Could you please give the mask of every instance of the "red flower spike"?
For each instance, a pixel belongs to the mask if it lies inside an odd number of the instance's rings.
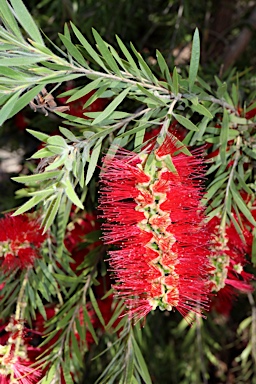
[[[18,383],[23,384],[34,384],[38,383],[39,379],[41,379],[41,371],[31,367],[32,363],[28,360],[20,357],[16,358],[17,357],[10,356],[8,360],[4,361],[3,362],[4,366],[4,370],[0,373],[0,382],[1,384],[10,383],[9,377],[12,371],[13,373],[14,371],[14,377],[17,381]],[[6,371],[6,374],[2,373]]]
[[[220,232],[220,218],[214,217],[208,224],[209,230],[212,234],[212,250],[210,258],[211,270],[212,291],[219,292],[228,286],[230,293],[234,292],[234,288],[242,292],[252,292],[253,288],[249,282],[254,278],[252,274],[247,273],[242,270],[247,263],[246,256],[250,249],[250,244],[243,241],[232,223],[226,227],[224,235]],[[247,240],[251,238],[249,230],[244,226],[243,234],[245,239]]]
[[[42,233],[43,231],[38,220],[29,215],[23,214],[25,215],[14,216],[7,215],[0,220],[0,259],[2,270],[7,271],[11,271],[17,268],[24,269],[34,265],[34,260],[40,256],[39,251],[47,235]]]
[[[130,312],[130,316],[139,319],[158,307],[162,310],[171,310],[175,307],[184,317],[191,311],[201,314],[203,309],[207,309],[209,288],[207,279],[209,267],[207,246],[210,240],[210,236],[204,221],[204,210],[200,203],[202,195],[201,179],[204,174],[204,169],[200,155],[195,153],[191,156],[177,154],[176,140],[168,136],[156,151],[146,154],[137,154],[121,149],[117,150],[115,156],[105,156],[101,176],[101,185],[100,208],[106,221],[103,225],[103,235],[106,244],[116,245],[120,249],[110,251],[110,262],[116,282],[114,288],[116,294],[126,299]],[[169,169],[170,157],[175,154],[171,160],[175,168]]]

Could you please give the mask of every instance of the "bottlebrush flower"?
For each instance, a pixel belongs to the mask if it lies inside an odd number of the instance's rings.
[[[17,268],[24,269],[33,265],[34,259],[39,257],[39,250],[46,238],[46,234],[43,234],[38,220],[29,215],[23,214],[15,217],[8,215],[0,219],[0,258],[1,266],[4,271],[13,270]]]
[[[33,362],[29,359],[27,354],[26,333],[26,329],[24,326],[24,321],[17,320],[13,317],[11,317],[4,330],[7,336],[1,339],[0,352],[0,383],[12,383],[31,384],[38,383],[41,373],[40,369],[32,367]]]
[[[243,241],[232,223],[226,226],[224,233],[220,228],[220,217],[215,217],[208,222],[209,230],[212,234],[212,240],[211,244],[212,251],[210,257],[210,263],[212,267],[211,272],[212,291],[218,292],[225,288],[225,295],[231,296],[235,289],[244,292],[251,292],[254,288],[250,285],[249,281],[253,279],[253,275],[245,272],[243,268],[246,263],[247,265],[246,254],[250,251],[251,245],[251,241]],[[251,234],[248,229],[244,226],[243,235],[246,240],[251,239]]]
[[[204,220],[204,210],[200,203],[202,195],[202,178],[204,174],[204,169],[200,155],[195,151],[191,157],[181,153],[177,154],[178,150],[175,137],[168,135],[161,146],[153,152],[137,154],[120,148],[114,156],[105,156],[103,164],[103,169],[101,175],[101,187],[100,208],[106,221],[103,225],[103,232],[105,243],[116,245],[119,249],[110,251],[110,262],[116,281],[114,288],[117,294],[126,299],[131,315],[138,319],[145,316],[151,311],[158,307],[162,310],[171,310],[175,307],[184,317],[191,311],[199,313],[208,306],[208,289],[207,282],[208,256],[207,245],[210,239]]]
[[[41,372],[35,368],[31,367],[31,362],[27,360],[20,357],[15,357],[11,355],[6,358],[0,360],[2,360],[0,364],[0,384],[9,384],[11,375],[13,375],[13,377],[16,381],[15,382],[22,384],[33,384],[38,382],[41,377]],[[0,352],[1,352],[1,347]]]

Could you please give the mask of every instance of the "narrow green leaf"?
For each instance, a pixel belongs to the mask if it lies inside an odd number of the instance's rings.
[[[110,116],[113,111],[120,105],[130,91],[130,89],[129,87],[125,89],[106,107],[106,109],[93,121],[92,125],[96,125],[98,124]]]
[[[170,75],[170,71],[165,60],[160,51],[157,50],[156,53],[156,55],[159,67],[160,67],[161,73],[163,76],[167,81],[169,85],[172,85],[173,83]]]
[[[197,74],[198,72],[200,57],[200,43],[199,32],[197,28],[196,29],[194,33],[192,44],[192,48],[190,64],[189,71],[189,86],[190,92],[192,88],[196,79]]]
[[[88,68],[88,65],[86,61],[79,50],[78,50],[74,44],[63,35],[59,33],[59,36],[61,40],[65,46],[69,54],[74,57],[74,58],[78,63],[87,68]]]
[[[29,129],[26,129],[26,131],[35,137],[39,140],[45,142],[45,144],[50,137],[50,135],[37,131]]]
[[[120,48],[123,53],[128,61],[131,67],[134,71],[140,80],[141,77],[141,74],[132,56],[122,41],[117,35],[116,37],[117,41]]]
[[[35,196],[33,196],[30,200],[25,203],[17,210],[12,214],[12,216],[16,216],[25,212],[29,210],[35,206],[39,203],[44,200],[51,194],[52,194],[52,191],[45,191],[45,193],[44,194],[42,190],[42,194]]]
[[[165,155],[164,161],[168,169],[173,173],[178,174],[177,170],[174,165],[172,159],[173,158],[169,155],[167,155],[166,157]]]
[[[90,287],[89,291],[89,295],[91,303],[100,321],[103,326],[104,328],[105,326],[105,322],[98,305],[97,302],[97,301],[94,294],[92,289]]]
[[[24,40],[19,27],[8,5],[7,1],[3,0],[1,0],[0,3],[0,15],[2,20],[6,27],[11,30],[20,41],[24,41]]]
[[[229,117],[228,113],[226,109],[224,109],[223,114],[223,119],[220,134],[219,138],[220,142],[220,154],[221,162],[224,163],[226,162],[226,152],[228,139],[229,123]]]
[[[231,183],[231,192],[234,199],[239,209],[252,225],[256,226],[256,222],[253,217],[250,211],[239,193],[236,189],[233,183]]]
[[[69,130],[68,129],[63,127],[59,127],[60,132],[69,140],[74,143],[78,143],[79,141],[75,135]]]
[[[214,183],[208,190],[202,201],[203,204],[205,205],[219,190],[223,185],[227,179],[227,175],[226,177],[224,177],[220,180]]]
[[[221,100],[223,97],[227,91],[227,85],[224,81],[223,85],[221,82],[221,85],[218,86],[217,91],[217,95]]]
[[[68,198],[78,207],[82,209],[84,209],[84,207],[82,203],[78,197],[69,179],[68,178],[65,182],[66,185],[65,192]]]
[[[81,33],[77,28],[71,21],[70,23],[74,32],[76,36],[87,52],[96,63],[100,66],[107,72],[109,72],[108,71],[100,57],[97,53],[92,47]]]
[[[135,148],[143,143],[146,127],[145,127],[143,128],[142,128],[137,132],[136,133],[134,142],[134,146]]]
[[[134,354],[137,361],[140,374],[145,382],[145,384],[152,384],[152,382],[149,374],[148,369],[142,354],[138,345],[135,339],[136,338],[133,338],[133,342]]]
[[[81,98],[82,97],[86,95],[93,90],[97,88],[98,88],[98,86],[102,80],[101,78],[98,78],[88,84],[84,87],[83,87],[75,92],[67,101],[67,103],[69,103],[76,100]]]
[[[94,147],[90,158],[89,163],[88,169],[87,171],[85,184],[88,185],[94,173],[97,164],[101,149],[102,141],[103,138],[99,138]]]
[[[0,59],[0,66],[21,67],[28,66],[32,66],[32,65],[42,61],[46,59],[46,57],[42,55],[36,55],[32,56],[26,55],[20,55],[14,56],[13,54],[13,56],[6,58],[4,58]]]
[[[38,28],[35,23],[34,20],[21,0],[10,0],[11,3],[15,13],[15,15],[17,19],[24,29],[29,35],[33,40],[43,45],[44,45],[44,43]]]
[[[211,114],[209,110],[202,105],[200,104],[196,104],[198,105],[192,105],[191,108],[193,111],[198,112],[198,113],[211,119],[213,119],[213,115]]]
[[[43,220],[42,225],[44,228],[44,232],[45,232],[49,229],[53,222],[55,218],[59,208],[62,196],[62,192],[60,192],[55,199],[52,200],[47,209],[44,215],[44,219]]]
[[[176,96],[178,95],[179,91],[179,82],[178,75],[176,67],[174,67],[173,72],[173,78],[172,76],[173,82],[173,91]]]
[[[92,95],[86,102],[83,107],[83,109],[87,108],[90,105],[96,100],[105,92],[109,85],[108,82],[104,81],[104,82]],[[88,120],[87,121],[88,123]]]
[[[84,306],[83,311],[83,313],[84,321],[96,344],[98,344],[98,339],[96,335],[95,331],[93,327],[89,316],[87,311],[86,306]]]
[[[78,361],[81,368],[82,368],[84,364],[83,359],[81,352],[81,350],[79,348],[77,339],[73,332],[71,332],[72,353],[74,353]],[[79,336],[81,337],[80,334]]]
[[[126,384],[131,384],[134,370],[134,356],[132,343],[131,336],[128,340],[126,347],[125,356],[125,363],[124,382]]]
[[[128,63],[124,60],[120,58],[118,53],[117,52],[113,47],[109,45],[108,48],[109,46],[110,51],[113,56],[113,57],[122,69],[126,72],[127,72],[127,65]]]
[[[119,76],[122,77],[120,70],[113,57],[110,52],[106,43],[101,37],[97,31],[93,28],[92,29],[93,35],[97,44],[98,48],[102,55],[104,59],[105,60],[112,71]]]
[[[65,384],[74,384],[74,381],[71,375],[71,370],[70,363],[67,362],[67,361],[69,358],[69,356],[67,355],[65,361],[63,361],[62,365],[62,369],[65,381]],[[68,359],[67,357],[68,356]]]
[[[132,49],[134,53],[137,58],[140,65],[142,71],[148,80],[154,83],[154,84],[158,83],[158,81],[153,74],[151,70],[143,58],[141,54],[137,51],[132,43],[130,43]]]
[[[183,126],[188,129],[194,131],[198,131],[198,127],[195,125],[188,119],[183,116],[179,115],[173,113],[174,118]]]
[[[167,106],[167,104],[165,100],[159,96],[160,97],[158,97],[151,92],[149,91],[139,84],[137,84],[137,86],[143,94],[147,95],[149,98],[156,102],[158,106]]]
[[[16,102],[19,97],[19,92],[17,92],[13,94],[1,109],[0,112],[0,126],[8,119],[14,107]]]
[[[39,292],[35,292],[35,295],[37,307],[40,313],[46,321],[47,317],[44,305],[38,293]]]
[[[57,177],[61,175],[61,171],[60,170],[56,170],[58,171],[46,172],[36,174],[24,176],[20,176],[11,178],[13,181],[21,183],[25,183],[25,184],[29,183],[33,183],[39,181],[49,180],[49,179]]]

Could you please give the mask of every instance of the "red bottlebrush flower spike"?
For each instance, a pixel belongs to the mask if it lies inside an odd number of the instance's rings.
[[[103,169],[101,176],[101,186],[100,208],[107,223],[103,224],[103,232],[105,243],[117,245],[119,249],[110,251],[110,264],[113,269],[116,281],[114,288],[117,294],[126,299],[131,315],[139,319],[158,307],[162,310],[171,310],[175,307],[184,317],[191,311],[199,313],[208,306],[208,287],[207,283],[208,257],[207,245],[209,241],[209,235],[204,222],[204,210],[200,203],[202,195],[201,179],[204,173],[201,157],[196,154],[189,156],[182,154],[177,154],[176,140],[168,135],[162,145],[156,150],[147,154],[138,154],[121,149],[116,152],[115,156],[106,156],[104,160]]]
[[[250,250],[250,243],[247,244],[240,236],[232,223],[226,227],[224,234],[220,227],[220,218],[215,217],[208,222],[209,230],[212,234],[212,251],[210,257],[212,290],[216,292],[221,291],[225,286],[226,292],[229,288],[231,294],[234,289],[244,292],[252,292],[253,288],[249,282],[254,278],[252,274],[244,272],[243,268],[246,263],[247,265],[246,255]],[[244,227],[243,235],[246,240],[251,238],[249,230]]]
[[[40,224],[38,220],[29,215],[23,214],[25,215],[14,216],[7,215],[0,220],[0,260],[1,266],[4,271],[13,270],[17,268],[24,269],[34,264],[34,259],[39,257],[39,250],[45,240],[47,235],[42,233],[43,230],[40,228]]]

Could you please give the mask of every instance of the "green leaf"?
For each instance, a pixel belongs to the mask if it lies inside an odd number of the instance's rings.
[[[223,114],[223,118],[222,125],[221,127],[219,141],[220,139],[220,154],[221,162],[224,163],[226,162],[226,152],[228,139],[229,123],[229,118],[228,113],[226,109],[224,109]]]
[[[86,61],[79,50],[78,50],[74,44],[63,35],[59,33],[59,36],[61,40],[67,49],[68,53],[75,58],[76,61],[80,64],[86,68],[88,68],[88,65]]]
[[[223,85],[221,82],[221,85],[218,86],[217,92],[217,96],[221,99],[222,99],[227,90],[227,85],[224,81]]]
[[[138,365],[138,369],[140,373],[141,376],[145,382],[145,384],[152,384],[152,382],[149,374],[148,369],[142,354],[138,345],[135,339],[136,338],[133,338],[133,342],[134,354],[136,358]]]
[[[59,127],[60,132],[69,140],[73,143],[78,143],[79,141],[75,135],[69,130],[63,127]]]
[[[173,91],[176,96],[178,95],[179,91],[179,82],[178,75],[176,67],[174,67],[173,72]]]
[[[196,29],[193,37],[192,48],[191,57],[189,71],[189,87],[190,91],[191,91],[197,76],[199,66],[200,56],[200,43],[199,32],[197,28]]]
[[[70,23],[72,28],[76,36],[87,52],[96,63],[100,66],[107,72],[109,72],[108,71],[100,57],[97,53],[92,47],[81,33],[77,28],[71,21]]]
[[[137,86],[143,94],[147,95],[149,98],[156,102],[157,106],[167,106],[167,104],[165,100],[159,96],[160,97],[158,97],[151,92],[149,91],[139,84],[137,84]]]
[[[15,35],[20,41],[24,41],[24,40],[19,27],[14,17],[6,0],[1,0],[0,3],[0,15],[3,22],[7,27],[12,30]]]
[[[34,20],[21,0],[10,0],[10,4],[11,3],[15,13],[15,15],[17,19],[24,29],[29,35],[33,40],[43,45],[44,45],[44,43],[38,28],[35,23]]]
[[[6,58],[0,59],[0,66],[4,66],[19,67],[29,66],[36,63],[41,62],[44,58],[45,60],[45,56],[41,55],[42,56],[37,55],[33,56],[27,56],[23,55],[22,57],[20,56],[13,56],[9,58]]]
[[[231,183],[231,192],[234,199],[239,209],[252,225],[256,226],[256,222],[253,217],[250,211],[239,193],[236,189],[233,183]]]
[[[78,361],[81,368],[82,368],[84,364],[82,354],[80,349],[79,348],[77,339],[73,332],[71,332],[71,337],[72,353],[74,353]],[[79,336],[81,337],[80,333]]]
[[[116,63],[116,62],[110,52],[106,43],[101,37],[97,31],[93,28],[92,29],[93,35],[97,44],[98,48],[102,55],[104,59],[105,60],[112,71],[119,76],[122,77],[120,70]]]
[[[97,88],[98,88],[98,86],[102,80],[101,78],[98,78],[88,84],[84,87],[83,87],[75,92],[67,101],[67,103],[69,103],[76,100],[81,98],[82,97],[86,95],[93,90]]]
[[[133,347],[131,337],[128,340],[126,347],[125,354],[125,361],[124,382],[126,384],[131,384],[134,370],[134,358]]]
[[[209,110],[202,105],[200,104],[196,104],[198,105],[192,105],[191,108],[193,111],[198,112],[198,113],[211,119],[213,119],[213,115],[211,114]]]
[[[97,164],[101,149],[102,142],[103,138],[99,138],[94,147],[90,158],[89,163],[88,169],[87,171],[85,184],[88,185],[93,175]]]
[[[50,195],[54,192],[50,191],[42,191],[41,190],[42,194],[34,196],[28,201],[22,205],[19,209],[12,214],[12,216],[16,216],[25,212],[29,210],[35,206],[39,203],[44,200]]]
[[[69,179],[68,178],[65,182],[66,185],[65,192],[68,198],[78,207],[82,209],[84,209],[84,207],[82,203],[78,197]]]
[[[19,92],[17,92],[13,94],[1,109],[0,114],[0,126],[8,119],[14,107],[16,102],[19,97]]]
[[[95,331],[93,327],[89,316],[87,310],[85,306],[84,305],[83,312],[84,321],[96,344],[98,344],[98,339],[96,335]]]
[[[183,126],[188,129],[194,131],[198,131],[198,127],[195,125],[188,119],[181,115],[178,115],[173,113],[174,118]]]
[[[130,88],[128,87],[121,92],[107,107],[92,123],[92,125],[96,125],[98,124],[110,116],[113,111],[120,105],[130,91]]]
[[[158,81],[153,74],[151,70],[145,61],[142,57],[140,53],[137,51],[132,43],[130,43],[132,49],[134,53],[137,58],[140,65],[142,71],[148,80],[153,83],[156,84],[158,83]]]
[[[164,161],[168,169],[173,173],[178,174],[177,170],[174,165],[172,159],[173,158],[169,155],[167,155],[166,157],[165,155]]]
[[[203,204],[205,205],[216,193],[220,189],[227,179],[229,177],[225,174],[220,175],[222,176],[220,180],[216,181],[208,190],[202,201]]]
[[[94,310],[98,317],[100,321],[104,328],[105,326],[105,322],[98,305],[97,301],[95,297],[92,289],[90,287],[89,292],[89,294],[90,300]]]
[[[135,148],[143,143],[143,141],[145,133],[146,127],[142,128],[140,127],[141,129],[137,132],[136,133],[134,142],[134,146]]]
[[[58,146],[62,148],[67,148],[67,144],[65,140],[62,136],[56,135],[52,136],[50,136],[47,140],[47,144],[53,145],[54,146]],[[49,145],[48,147],[50,147]]]
[[[60,204],[62,196],[62,192],[59,192],[56,198],[52,200],[44,214],[44,218],[42,222],[42,226],[44,227],[44,234],[52,224],[57,214]]]
[[[128,61],[131,67],[134,71],[140,80],[141,77],[141,74],[132,56],[122,41],[117,35],[116,37],[117,41],[120,48],[123,53]]]
[[[43,148],[39,150],[36,153],[31,156],[31,159],[39,159],[43,158],[50,157],[53,155],[52,152],[50,152],[47,148]]]
[[[170,75],[170,71],[165,60],[160,51],[157,50],[156,53],[156,55],[159,67],[160,67],[161,73],[163,76],[167,81],[169,85],[172,85],[173,83]]]
[[[50,139],[50,135],[37,131],[29,129],[26,129],[26,131],[35,137],[39,140],[44,142],[46,143],[48,139],[49,137]]]
[[[58,171],[46,172],[31,175],[14,177],[12,178],[11,179],[16,182],[28,184],[26,183],[33,183],[39,181],[50,180],[48,179],[54,178],[61,175],[62,172],[59,169]]]

